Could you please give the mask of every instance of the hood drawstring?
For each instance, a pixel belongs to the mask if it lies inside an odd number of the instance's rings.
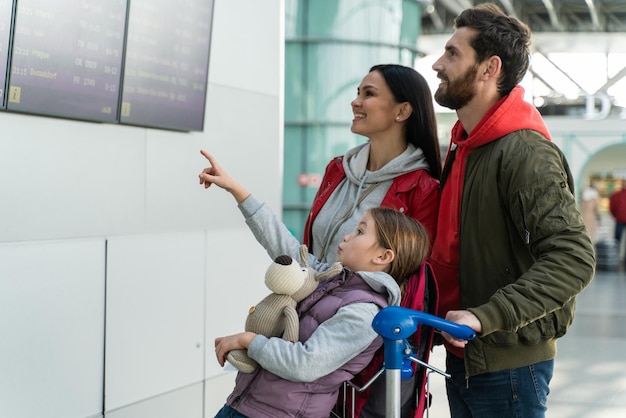
[[[335,232],[330,236],[330,230],[332,226],[333,222],[328,222],[326,229],[323,236],[323,242],[320,253],[318,256],[318,259],[323,260],[325,259],[325,255],[327,247],[332,238],[336,233],[337,226],[335,228]],[[340,208],[342,207],[348,193],[348,187],[343,187],[342,194],[340,201],[340,205],[337,208],[332,215],[331,219],[335,219],[336,216]],[[341,182],[344,183],[349,180],[345,179]],[[336,225],[340,225],[337,222]],[[337,187],[342,187],[341,185]]]
[[[359,184],[357,191],[357,195],[355,199],[354,203],[350,211],[349,210],[350,216],[352,214],[361,200],[362,200],[361,197],[363,189],[363,185],[368,176],[368,172],[366,171]]]
[[[367,172],[363,177],[358,187],[358,193],[353,205],[342,217],[338,222],[335,222],[334,227],[330,233],[331,222],[327,227],[324,237],[325,238],[318,259],[324,259],[328,245],[333,239],[340,228],[345,222],[354,212],[359,205],[375,188],[380,183],[371,183],[364,191],[362,188],[367,176]],[[342,204],[344,199],[348,188],[344,188],[344,194],[342,197]],[[338,208],[333,215],[333,218],[337,214]]]

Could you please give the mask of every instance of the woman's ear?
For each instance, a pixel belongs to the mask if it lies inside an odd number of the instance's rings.
[[[398,114],[396,118],[397,123],[398,122],[402,122],[408,119],[412,113],[412,107],[410,103],[408,102],[404,102],[399,104]]]

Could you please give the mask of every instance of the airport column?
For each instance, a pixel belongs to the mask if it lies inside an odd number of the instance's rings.
[[[283,202],[283,220],[300,240],[308,211],[327,163],[333,156],[342,154],[365,139],[350,133],[352,114],[350,103],[356,95],[358,85],[371,66],[378,64],[391,63],[413,66],[422,55],[417,49],[417,41],[421,28],[421,17],[428,0],[370,0],[366,2],[359,0],[286,0],[285,39],[285,100]]]

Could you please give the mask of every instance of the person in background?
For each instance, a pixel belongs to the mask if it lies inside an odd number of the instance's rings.
[[[440,287],[439,316],[470,327],[478,333],[473,341],[459,341],[444,333],[447,371],[453,376],[446,383],[451,418],[544,417],[557,348],[557,339],[566,333],[574,315],[575,297],[592,281],[595,264],[594,250],[575,199],[572,176],[563,154],[551,141],[550,134],[538,111],[524,100],[524,90],[519,84],[529,68],[531,31],[522,21],[506,15],[496,4],[486,3],[464,10],[455,19],[455,31],[445,45],[445,53],[431,66],[440,80],[434,99],[441,105],[455,110],[458,118],[451,132],[451,142],[442,173],[442,192],[437,231],[430,260]]]
[[[589,233],[589,234],[593,244],[597,241],[597,229],[600,222],[600,199],[598,191],[594,184],[591,184],[584,189],[581,195],[581,212],[584,223]]]
[[[618,244],[618,250],[620,252],[622,236],[626,228],[626,179],[621,179],[621,186],[620,190],[616,191],[610,196],[609,207],[610,212],[615,220],[615,224],[614,237]],[[626,251],[625,249],[624,260],[624,267],[626,271]]]

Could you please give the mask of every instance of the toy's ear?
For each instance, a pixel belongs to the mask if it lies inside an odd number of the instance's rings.
[[[308,254],[308,249],[307,245],[303,244],[300,247],[300,253],[301,263],[302,267],[308,268],[309,267]]]
[[[317,281],[321,281],[335,276],[339,274],[343,270],[343,266],[340,262],[336,262],[331,265],[331,267],[327,270],[317,274],[316,275],[315,277]]]
[[[311,270],[315,275],[315,281],[321,281],[327,279],[336,275],[340,273],[343,269],[343,265],[339,262],[335,262],[329,269],[325,271],[320,273],[312,269]],[[300,251],[301,263],[302,267],[306,269],[311,269],[308,260],[308,248],[304,243],[300,247]]]

